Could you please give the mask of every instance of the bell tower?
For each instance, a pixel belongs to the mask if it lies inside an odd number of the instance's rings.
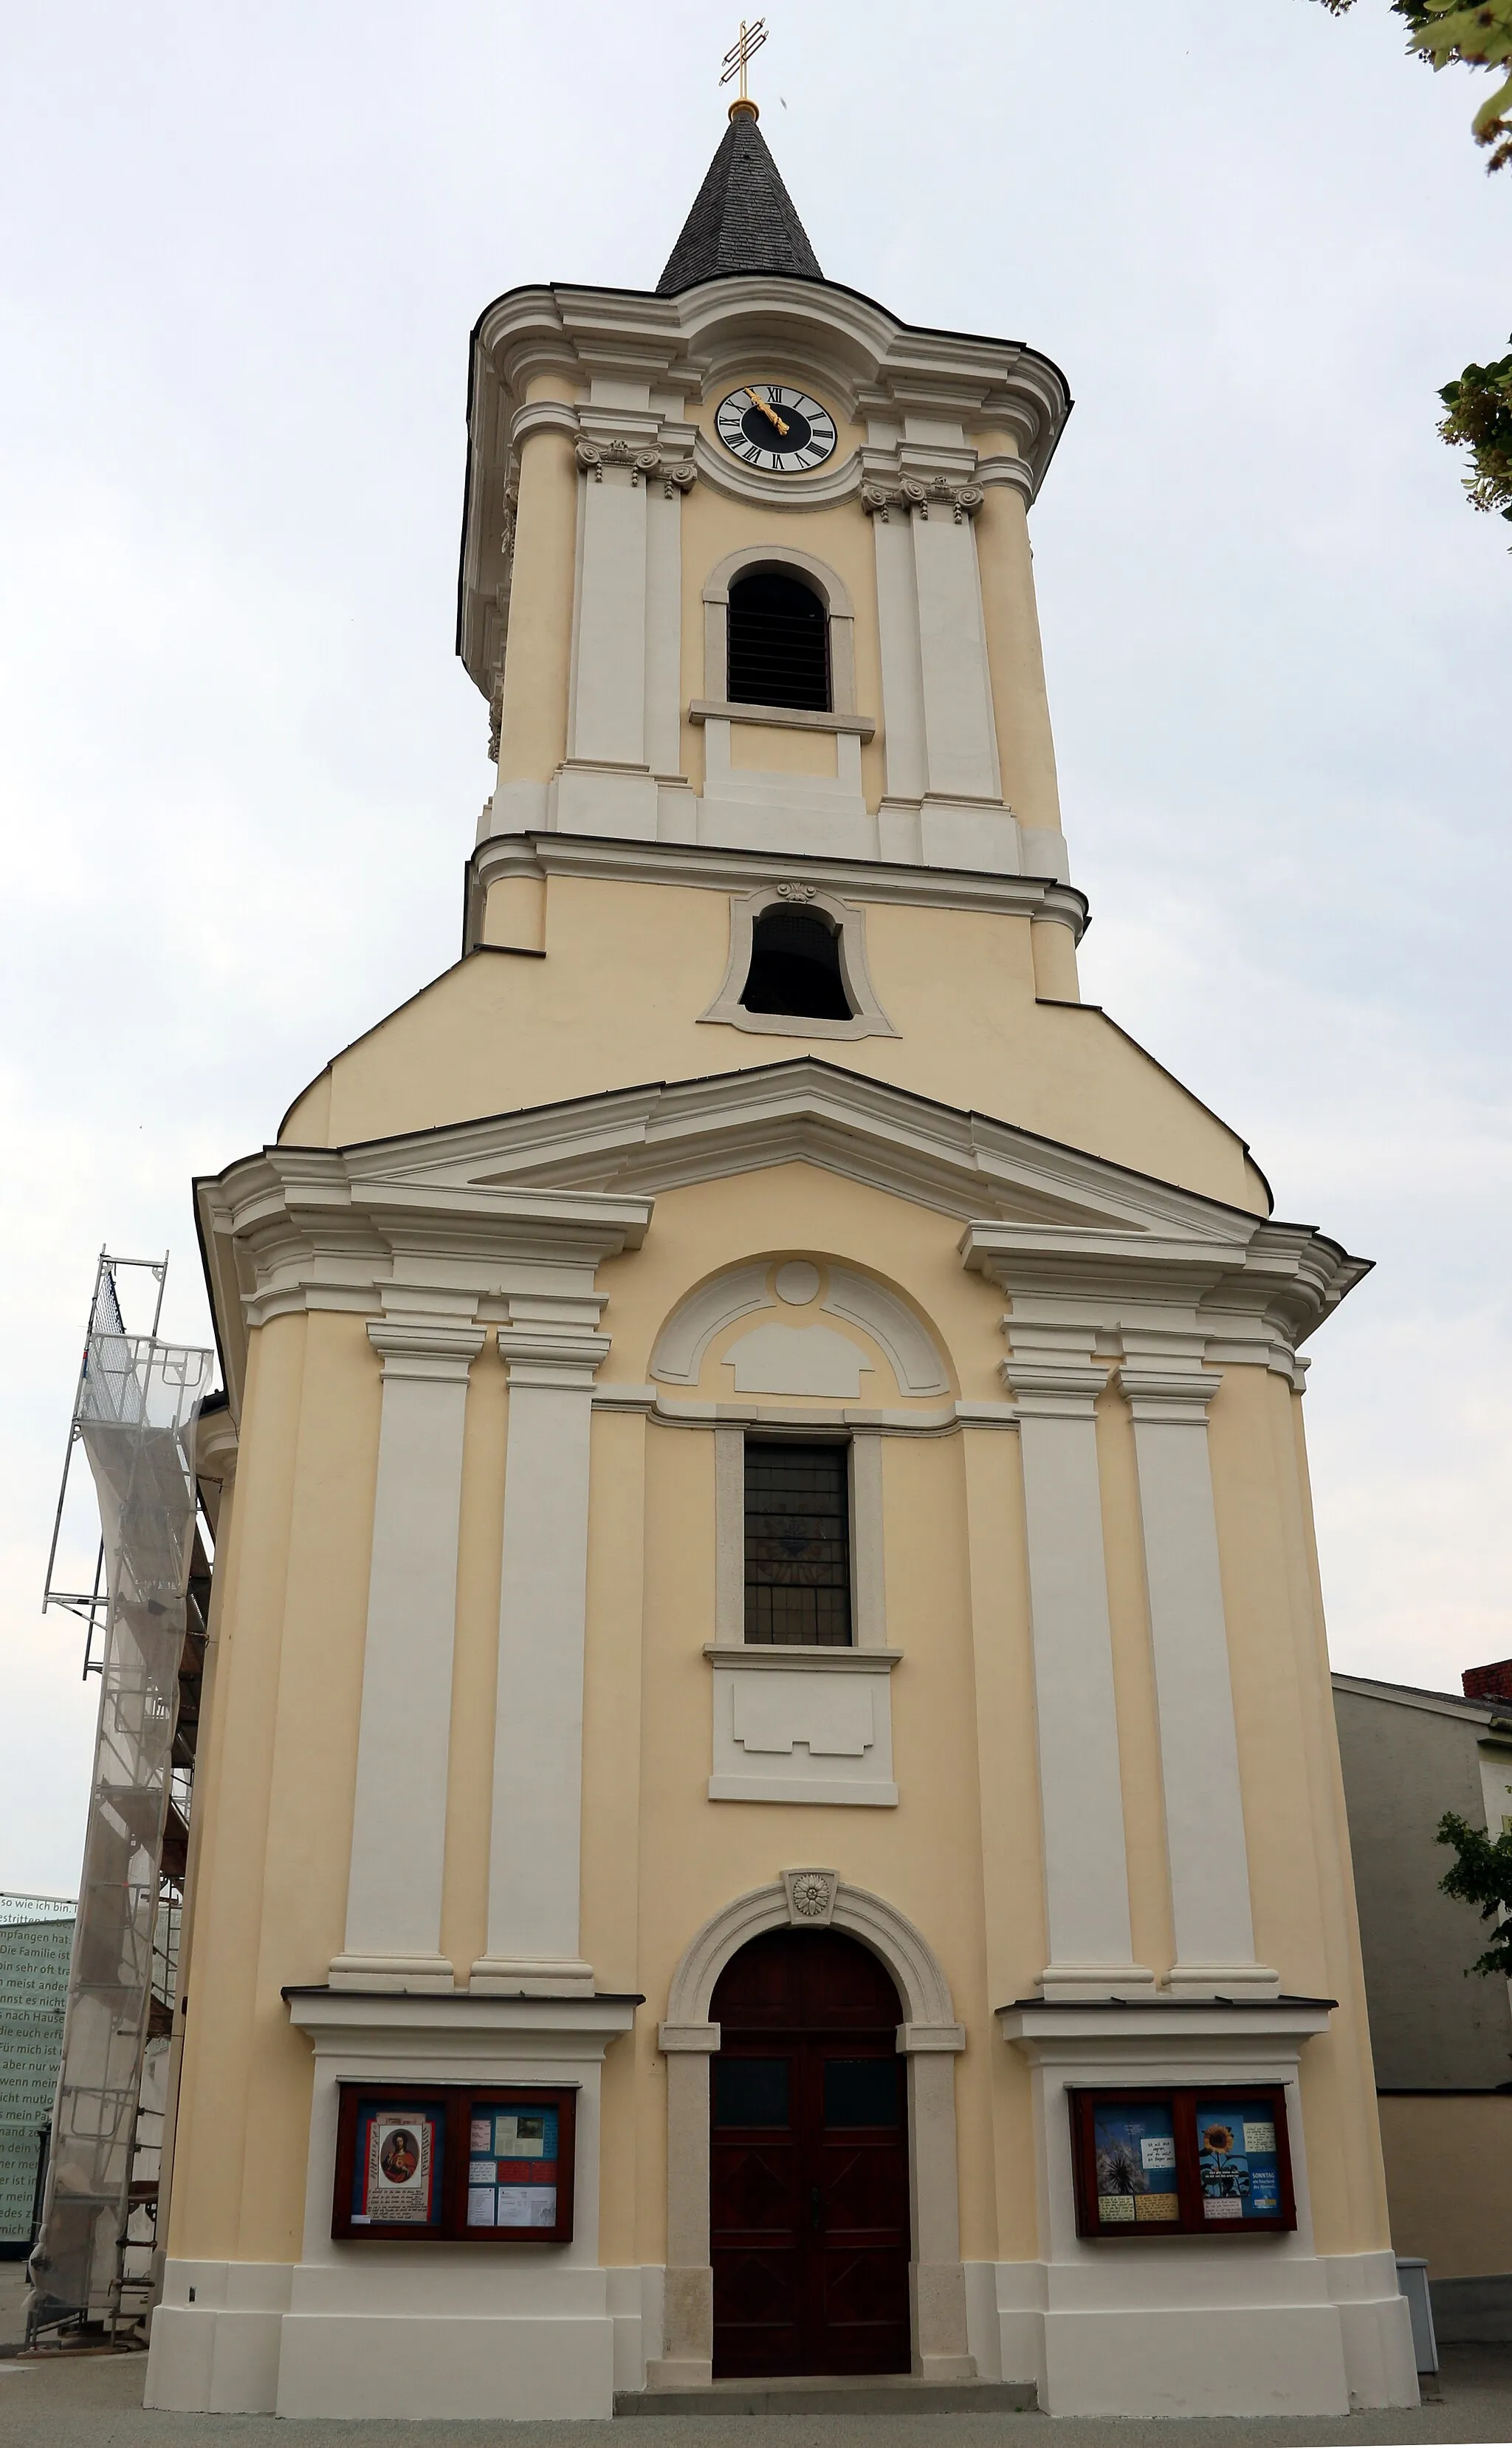
[[[1071,407],[1063,376],[1026,345],[910,327],[858,292],[826,279],[748,101],[740,99],[654,294],[553,285],[509,291],[484,313],[473,334],[458,649],[491,709],[499,781],[482,819],[469,904],[469,943],[505,943],[519,927],[521,845],[553,836],[864,865],[914,873],[1024,880],[1005,899],[1033,920],[1043,989],[1074,999],[1078,907],[1061,821],[1025,521]],[[805,615],[818,669],[793,682]],[[670,878],[698,856],[658,866]]]

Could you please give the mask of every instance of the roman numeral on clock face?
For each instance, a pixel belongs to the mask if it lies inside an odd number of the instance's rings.
[[[722,445],[744,464],[763,473],[792,475],[819,468],[833,454],[838,437],[833,418],[822,404],[793,385],[757,379],[730,392],[716,411],[715,429]]]

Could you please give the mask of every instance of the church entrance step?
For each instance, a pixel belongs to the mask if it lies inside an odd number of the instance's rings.
[[[1036,2385],[1027,2381],[969,2381],[932,2383],[907,2375],[869,2376],[813,2376],[718,2381],[704,2387],[616,2391],[613,2401],[614,2416],[736,2416],[832,2414],[867,2415],[1037,2412]]]

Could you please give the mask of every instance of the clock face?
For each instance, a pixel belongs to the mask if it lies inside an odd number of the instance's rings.
[[[740,460],[762,472],[794,473],[813,469],[829,458],[836,449],[837,435],[833,416],[822,405],[795,387],[763,381],[733,392],[719,405],[716,421],[720,440]]]

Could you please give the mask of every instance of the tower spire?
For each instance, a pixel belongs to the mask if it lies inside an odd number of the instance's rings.
[[[657,286],[657,295],[670,296],[710,278],[756,272],[822,280],[821,268],[757,124],[757,107],[745,90],[749,61],[767,39],[763,18],[750,24],[742,21],[738,39],[724,58],[720,85],[738,77],[738,91],[730,105],[730,123]]]

